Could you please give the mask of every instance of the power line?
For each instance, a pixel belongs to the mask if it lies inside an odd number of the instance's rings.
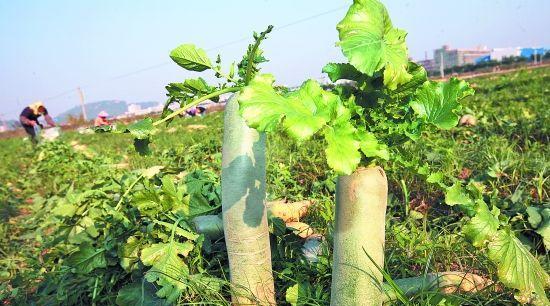
[[[287,28],[312,20],[344,9],[349,6],[345,5],[343,6],[337,7],[320,13],[296,20],[294,21],[274,28],[272,32],[275,32]],[[156,69],[167,65],[172,63],[169,61],[165,61],[165,62],[153,65],[112,77],[102,81],[97,82],[102,83],[121,79],[125,78],[148,71]],[[237,44],[246,41],[251,38],[247,36],[242,38],[231,41],[206,49],[206,51],[212,51],[221,49],[231,45]],[[77,88],[71,89],[43,99],[44,100],[52,100],[64,96],[77,90]],[[88,88],[94,85],[87,85],[85,86],[79,86],[82,88]]]

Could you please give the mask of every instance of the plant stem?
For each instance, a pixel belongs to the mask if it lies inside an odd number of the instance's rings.
[[[213,68],[212,68],[214,71],[215,72],[221,76],[225,78],[229,81],[235,83],[233,84],[237,84],[237,81],[233,78],[228,75],[227,75],[220,70],[219,70],[214,67]]]
[[[408,218],[410,211],[410,207],[409,203],[410,199],[409,198],[409,194],[407,186],[404,180],[402,179],[401,178],[400,183],[404,196],[405,212],[405,216],[407,216]]]
[[[254,64],[254,60],[256,56],[256,53],[262,41],[268,33],[270,33],[274,26],[270,25],[264,32],[260,33],[259,38],[258,36],[253,47],[251,51],[249,52],[247,60],[247,68],[245,76],[245,84],[248,85],[252,76],[252,71]]]
[[[177,116],[178,115],[208,99],[219,96],[226,93],[235,92],[239,91],[242,88],[238,87],[228,87],[230,88],[225,88],[209,94],[201,97],[193,101],[172,113],[164,118],[153,123],[153,127],[161,124]]]
[[[121,197],[118,202],[116,206],[115,205],[115,209],[117,212],[120,208],[124,199],[130,192],[133,188],[144,176],[142,173],[129,187]]]

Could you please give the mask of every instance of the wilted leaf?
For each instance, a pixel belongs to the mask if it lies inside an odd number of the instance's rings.
[[[139,239],[134,236],[130,236],[127,240],[125,244],[119,250],[120,264],[123,269],[127,271],[131,271],[134,265],[139,259],[138,254],[140,249],[141,243]]]
[[[142,175],[146,178],[152,179],[150,178],[152,178],[160,172],[164,167],[165,166],[152,166],[142,171]]]
[[[409,81],[399,85],[396,89],[391,92],[392,96],[403,97],[410,96],[414,94],[418,88],[428,80],[427,73],[424,67],[413,62],[409,62],[407,70],[412,77]]]

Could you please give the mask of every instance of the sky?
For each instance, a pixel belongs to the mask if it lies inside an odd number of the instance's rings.
[[[170,82],[178,82],[197,75],[180,68],[167,57],[172,49],[183,43],[192,43],[207,50],[212,59],[219,53],[226,66],[240,59],[251,39],[252,30],[261,31],[271,24],[275,26],[275,30],[263,45],[266,57],[271,61],[263,66],[263,71],[274,74],[279,84],[294,86],[309,78],[322,78],[321,70],[325,63],[344,60],[339,49],[334,45],[338,38],[335,26],[343,17],[351,1],[319,0],[276,0],[200,1],[168,0],[156,1],[134,0],[0,0],[0,114],[9,119],[17,118],[22,109],[35,100],[43,100],[51,114],[55,115],[79,104],[76,88],[81,87],[87,102],[103,100],[125,100],[129,102],[154,101],[162,102],[166,99],[164,86]],[[544,34],[550,27],[550,0],[384,0],[395,26],[408,31],[407,42],[411,57],[422,60],[427,52],[430,59],[434,49],[446,44],[461,48],[485,45],[489,47],[542,46],[550,47],[550,35]]]

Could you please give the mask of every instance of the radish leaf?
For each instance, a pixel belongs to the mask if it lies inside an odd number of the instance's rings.
[[[384,84],[391,89],[396,89],[398,84],[402,84],[411,79],[411,75],[407,71],[408,60],[407,49],[405,42],[406,32],[393,27],[386,9],[383,4],[376,0],[355,0],[344,18],[337,26],[339,33],[340,40],[339,44],[344,54],[352,65],[360,71],[370,76],[384,68]]]
[[[452,78],[450,81],[442,83],[430,82],[424,83],[418,91],[410,104],[419,117],[424,119],[428,123],[432,124],[443,129],[451,129],[457,125],[459,117],[456,113],[461,107],[458,100],[473,94],[473,89],[470,88],[467,82]]]
[[[203,49],[198,48],[192,44],[183,44],[171,51],[170,58],[180,66],[187,70],[201,72],[206,70],[212,68],[212,64],[206,53]]]

